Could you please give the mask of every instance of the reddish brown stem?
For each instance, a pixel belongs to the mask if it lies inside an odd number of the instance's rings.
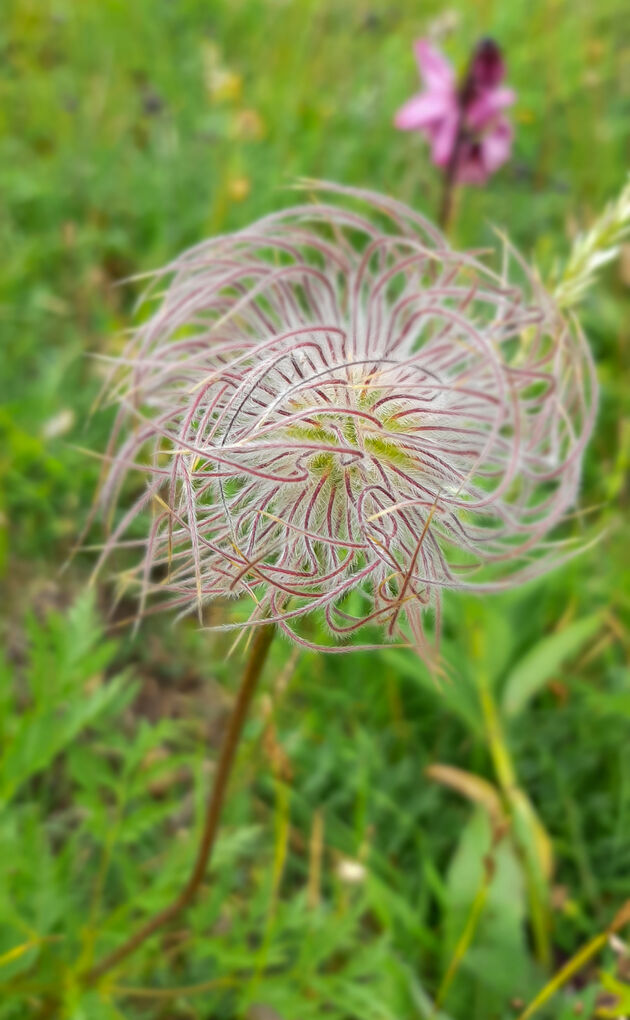
[[[454,175],[449,174],[447,170],[444,177],[438,223],[443,232],[447,235],[452,219],[456,187]]]
[[[454,201],[457,188],[457,176],[464,137],[464,129],[463,116],[461,115],[452,154],[444,174],[441,201],[438,219],[439,226],[447,234],[451,224],[454,207]]]
[[[454,201],[457,189],[457,180],[463,145],[466,137],[466,111],[474,92],[474,81],[473,77],[475,58],[474,54],[458,93],[459,117],[454,145],[450,159],[444,174],[442,193],[438,218],[438,222],[442,230],[447,233],[451,224],[454,208]]]
[[[198,893],[207,870],[215,842],[227,788],[246,717],[275,631],[274,624],[264,624],[257,630],[239,689],[235,705],[222,743],[214,781],[207,805],[203,830],[194,866],[186,884],[173,901],[143,924],[119,947],[91,968],[85,976],[85,983],[93,984],[112,968],[135,951],[152,935],[190,905]]]

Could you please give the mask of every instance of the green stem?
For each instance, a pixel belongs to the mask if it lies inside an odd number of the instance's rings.
[[[488,743],[496,775],[506,803],[513,821],[522,821],[521,796],[516,772],[503,731],[502,725],[490,685],[485,675],[480,674],[478,680],[478,689]],[[550,959],[550,949],[548,931],[548,913],[545,901],[544,881],[530,847],[516,830],[514,835],[518,850],[522,859],[527,883],[527,892],[533,932],[538,958],[544,966],[548,966]]]
[[[517,785],[516,773],[511,758],[503,733],[498,711],[487,678],[481,673],[478,680],[478,686],[480,699],[489,747],[498,780],[505,797],[509,800],[511,789]]]
[[[610,936],[618,931],[630,922],[630,899],[622,907],[606,930],[593,938],[572,957],[544,987],[526,1009],[518,1016],[517,1020],[529,1020],[537,1012],[578,972],[608,943]]]
[[[481,917],[483,913],[493,875],[492,868],[485,867],[481,883],[477,891],[463,930],[457,943],[448,967],[437,993],[435,1000],[435,1012],[440,1009],[444,1002],[453,981],[469,949],[476,932]]]

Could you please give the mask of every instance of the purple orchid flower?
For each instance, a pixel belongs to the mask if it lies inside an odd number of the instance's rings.
[[[510,157],[513,135],[512,127],[504,112],[516,100],[514,91],[502,85],[505,74],[505,66],[499,47],[490,39],[482,40],[475,49],[468,71],[462,83],[458,84],[454,69],[442,53],[426,39],[419,39],[414,47],[420,73],[426,88],[404,104],[395,116],[395,126],[402,130],[420,130],[431,143],[431,154],[434,164],[444,169],[457,183],[482,184]]]

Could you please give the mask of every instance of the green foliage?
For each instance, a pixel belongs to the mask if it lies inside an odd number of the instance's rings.
[[[102,629],[92,601],[85,598],[65,617],[51,613],[44,628],[32,617],[27,621],[26,633],[30,648],[30,659],[19,695],[7,679],[3,696],[1,725],[3,753],[0,768],[0,798],[6,806],[24,783],[49,766],[85,728],[95,723],[109,712],[117,713],[134,692],[121,675],[103,684],[103,671],[112,659],[113,645],[102,640]],[[18,713],[18,698],[26,704],[24,710]]]
[[[520,864],[513,847],[509,841],[501,840],[493,846],[491,827],[486,814],[478,809],[463,829],[447,875],[447,896],[444,919],[444,967],[447,968],[485,882],[489,882],[472,944],[462,960],[460,978],[452,994],[447,999],[456,1016],[465,1015],[464,1010],[474,1002],[470,1020],[482,1020],[501,1009],[501,1004],[511,997],[528,1000],[534,987],[533,970],[525,940],[526,892]],[[486,977],[481,983],[477,976],[480,972]]]
[[[176,894],[192,864],[220,728],[242,655],[225,661],[231,640],[147,620],[133,641],[125,624],[136,608],[122,600],[112,640],[102,609],[113,602],[110,578],[85,598],[87,552],[58,574],[88,517],[100,466],[83,449],[104,450],[111,412],[93,414],[104,371],[96,356],[117,354],[142,283],[115,286],[122,277],[154,268],[210,233],[236,228],[295,197],[286,186],[301,173],[386,189],[431,215],[439,199],[439,182],[418,139],[392,130],[393,111],[418,85],[409,42],[445,13],[440,3],[310,0],[136,0],[4,0],[0,22],[0,237],[4,259],[0,279],[0,606],[0,975],[0,1020],[141,1020],[263,1020],[512,1020],[556,968],[606,925],[630,891],[630,673],[630,563],[627,557],[628,357],[627,253],[608,267],[580,310],[603,384],[600,413],[585,472],[582,503],[594,512],[565,524],[566,537],[603,537],[592,550],[522,591],[476,601],[460,594],[445,601],[442,649],[446,676],[435,680],[406,649],[325,657],[298,655],[278,640],[263,682],[271,713],[259,701],[246,733],[212,870],[197,902],[176,927],[157,936],[94,990],[81,987],[80,975]],[[457,213],[454,242],[479,247],[493,243],[490,223],[499,224],[549,279],[566,260],[576,230],[584,231],[626,181],[626,56],[620,0],[519,0],[504,4],[456,0],[446,49],[461,66],[475,37],[491,33],[502,43],[517,96],[515,157],[487,187],[463,192]],[[609,948],[538,1013],[543,1020],[625,1015],[627,964]]]
[[[542,690],[566,663],[575,657],[584,646],[595,636],[602,626],[602,614],[594,614],[574,622],[567,627],[543,639],[527,652],[511,671],[504,684],[502,702],[503,713],[510,718],[517,716],[536,693]]]
[[[604,973],[601,977],[601,982],[604,989],[611,997],[613,1001],[608,1005],[601,1008],[598,1014],[602,1017],[615,1018],[620,1018],[627,1014],[630,1009],[630,984],[618,980],[614,975]]]

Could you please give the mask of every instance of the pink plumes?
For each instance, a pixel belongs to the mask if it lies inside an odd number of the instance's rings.
[[[187,612],[218,598],[248,596],[252,601],[251,627],[268,618],[306,647],[316,647],[299,629],[300,620],[316,609],[327,620],[332,650],[342,650],[365,623],[379,626],[385,639],[411,640],[428,659],[423,623],[429,608],[438,618],[442,590],[498,591],[529,578],[562,556],[544,539],[577,498],[583,449],[593,426],[596,386],[591,356],[580,330],[563,316],[514,253],[505,248],[505,269],[498,275],[472,254],[454,251],[432,225],[404,205],[382,195],[318,183],[328,200],[275,213],[239,232],[206,241],[179,257],[156,278],[166,286],[150,319],[139,328],[115,368],[109,394],[120,407],[107,455],[108,467],[100,498],[104,512],[115,509],[124,478],[133,468],[145,476],[144,490],[109,535],[100,562],[119,544],[140,545],[143,555],[135,573],[142,611],[149,596],[158,596],[163,607]],[[137,516],[152,509],[147,538],[126,542],[124,536]]]

